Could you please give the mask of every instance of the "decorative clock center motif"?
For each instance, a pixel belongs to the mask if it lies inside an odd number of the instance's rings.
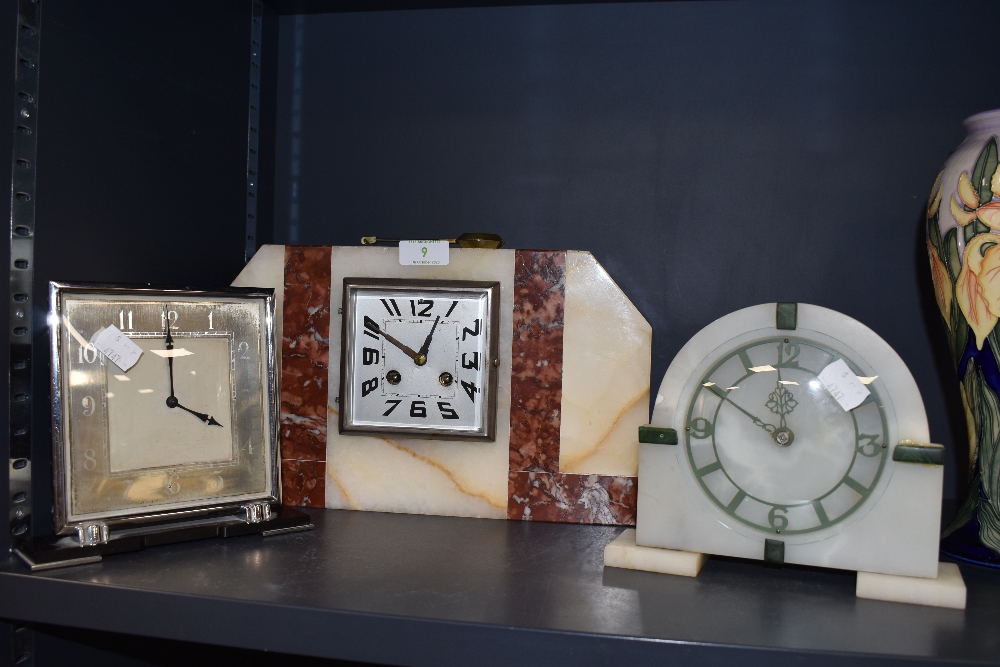
[[[755,342],[724,353],[705,375],[688,408],[686,438],[688,458],[698,482],[713,503],[731,517],[747,525],[773,533],[792,534],[821,530],[846,518],[866,500],[877,483],[887,459],[886,439],[888,432],[879,397],[872,387],[870,399],[850,412],[844,411],[815,376],[827,365],[843,355],[811,340],[774,338]],[[855,364],[845,357],[846,363],[860,375]]]

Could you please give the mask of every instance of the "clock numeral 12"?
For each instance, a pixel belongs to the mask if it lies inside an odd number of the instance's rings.
[[[426,317],[430,316],[434,301],[430,300],[421,299],[416,301],[410,299],[411,311],[412,315],[417,316]],[[421,306],[421,309],[418,311],[416,306]]]

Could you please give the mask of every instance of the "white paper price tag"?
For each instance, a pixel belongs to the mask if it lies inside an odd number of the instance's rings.
[[[127,372],[141,357],[143,350],[116,327],[112,325],[97,332],[91,339],[91,344],[107,358],[116,364],[123,372]]]
[[[825,367],[817,376],[820,381],[844,410],[849,411],[857,407],[869,396],[870,392],[857,376],[847,365],[843,359],[838,359]]]
[[[441,240],[407,240],[399,242],[399,263],[406,266],[415,265],[447,265],[449,261],[449,242]]]

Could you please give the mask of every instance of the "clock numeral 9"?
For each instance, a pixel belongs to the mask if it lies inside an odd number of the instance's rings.
[[[372,378],[371,380],[363,381],[362,384],[362,397],[366,396],[376,389],[378,386],[378,378]]]
[[[83,409],[83,415],[88,417],[94,414],[96,407],[96,402],[90,395],[83,397],[82,401],[81,401]]]
[[[778,531],[783,530],[788,524],[788,520],[785,514],[787,510],[784,508],[776,507],[772,507],[768,515],[768,519],[771,527]]]
[[[700,439],[708,437],[714,434],[714,425],[706,419],[698,417],[694,419],[690,422],[688,427],[693,437]]]
[[[377,364],[380,358],[379,351],[373,348],[368,348],[366,346],[363,350],[363,365],[370,365]]]

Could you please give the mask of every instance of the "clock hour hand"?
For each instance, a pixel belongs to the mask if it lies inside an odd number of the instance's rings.
[[[365,315],[364,320],[365,328],[374,333],[382,336],[389,342],[395,346],[412,359],[416,365],[423,366],[426,362],[426,355],[416,352],[379,328],[377,323],[369,317]]]
[[[772,425],[765,422],[749,412],[741,406],[731,400],[728,396],[728,392],[722,390],[715,385],[709,386],[709,389],[723,400],[728,402],[750,418],[755,425],[763,429],[768,433],[774,437],[776,428]]]
[[[431,329],[418,352],[419,355],[423,355],[426,361],[426,356],[428,352],[434,332],[438,323],[440,319],[440,316],[437,316]]]
[[[170,396],[167,400],[167,406],[171,408],[179,408],[195,416],[201,420],[207,425],[211,426],[213,425],[222,427],[222,424],[216,421],[212,416],[192,410],[180,404],[174,396]]]

